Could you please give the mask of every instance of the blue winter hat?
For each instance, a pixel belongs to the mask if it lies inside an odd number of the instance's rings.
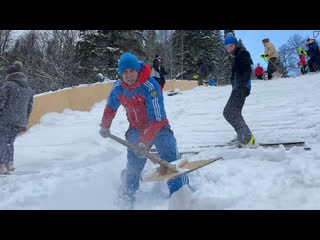
[[[230,44],[234,44],[236,43],[236,39],[232,33],[230,33],[232,32],[228,33],[224,41],[224,45],[226,48],[226,45]]]
[[[128,52],[121,55],[120,58],[118,66],[118,70],[121,78],[122,76],[122,72],[128,69],[136,69],[139,73],[141,69],[141,67],[140,62],[139,62],[137,57],[131,53],[129,52]]]

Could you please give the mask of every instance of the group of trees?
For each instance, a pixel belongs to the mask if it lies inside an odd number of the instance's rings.
[[[121,30],[27,30],[17,35],[17,30],[0,30],[0,78],[5,79],[7,67],[16,60],[24,62],[24,70],[29,80],[31,87],[38,93],[57,90],[62,88],[101,81],[105,78],[112,79],[118,79],[117,66],[120,55],[128,50],[137,55],[139,59],[151,65],[156,53],[162,57],[167,73],[166,79],[179,79],[192,80],[197,71],[196,58],[206,58],[209,64],[210,73],[214,74],[219,79],[219,83],[229,83],[228,76],[231,63],[231,59],[224,49],[222,32],[218,30]]]
[[[119,58],[122,53],[129,51],[137,55],[139,59],[151,65],[156,53],[162,57],[167,73],[166,79],[177,79],[192,80],[198,69],[196,62],[196,58],[205,58],[209,64],[209,73],[214,75],[220,84],[229,84],[232,56],[225,51],[223,44],[223,39],[228,32],[235,32],[231,30],[109,30],[29,30],[19,34],[14,30],[0,30],[0,71],[1,79],[5,78],[7,67],[16,60],[24,62],[24,70],[28,77],[31,87],[38,93],[89,83],[101,82],[104,78],[113,79],[118,79],[117,67]],[[295,35],[289,39],[287,44],[282,45],[279,49],[281,63],[286,73],[297,68],[298,57],[297,49],[304,44],[304,40],[300,35]]]
[[[86,67],[89,72],[94,67],[111,79],[117,78],[117,61],[123,52],[130,51],[138,56],[139,59],[151,64],[156,54],[162,57],[169,79],[177,79],[192,80],[194,75],[199,71],[196,62],[196,58],[205,58],[209,64],[209,73],[213,74],[218,78],[220,83],[229,83],[229,78],[231,63],[230,55],[224,49],[222,32],[219,30],[143,30],[121,31],[99,30],[97,31],[81,31],[81,39],[78,43],[78,52],[81,65]]]
[[[16,31],[8,30],[1,30],[0,33],[1,50],[0,55],[0,69],[1,79],[5,78],[7,67],[16,60],[22,61],[24,65],[24,71],[28,77],[30,86],[38,93],[63,88],[82,83],[85,79],[79,74],[80,65],[76,58],[75,46],[78,39],[78,32],[70,30],[44,31],[28,31],[16,37]]]

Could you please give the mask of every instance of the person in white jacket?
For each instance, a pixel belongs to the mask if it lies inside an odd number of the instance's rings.
[[[262,42],[265,48],[265,52],[264,55],[261,55],[262,58],[268,57],[268,65],[267,67],[268,77],[269,81],[273,76],[273,73],[276,72],[280,75],[279,64],[279,55],[275,48],[274,44],[272,44],[269,40],[269,38],[266,38],[262,40]]]

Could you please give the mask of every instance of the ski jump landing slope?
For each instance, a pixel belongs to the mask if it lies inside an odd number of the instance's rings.
[[[198,155],[183,155],[191,161],[221,156],[225,158],[189,174],[191,184],[196,190],[188,203],[169,207],[168,190],[165,182],[141,183],[137,198],[136,209],[155,209],[159,210],[178,209],[320,209],[320,74],[311,74],[306,76],[268,81],[253,81],[251,94],[247,99],[243,111],[243,116],[258,142],[295,141],[304,140],[312,151],[306,151],[296,146],[287,151],[282,147],[275,149],[267,149],[260,147],[256,149],[201,148],[199,146],[221,144],[232,139],[235,135],[234,131],[224,119],[222,113],[231,91],[231,87],[198,87],[173,96],[164,96],[167,116],[175,134],[180,151],[202,150]],[[89,112],[75,111],[67,108],[60,113],[48,113],[41,117],[39,123],[31,127],[27,132],[16,139],[15,146],[15,162],[17,174],[0,178],[1,185],[0,194],[0,209],[116,209],[117,193],[120,183],[120,171],[126,167],[126,148],[109,139],[103,139],[99,134],[99,124],[107,101],[103,100],[94,105]],[[124,109],[120,107],[110,129],[113,134],[123,138],[128,127]],[[155,168],[151,163],[147,162],[145,170]],[[25,174],[18,175],[19,170]]]

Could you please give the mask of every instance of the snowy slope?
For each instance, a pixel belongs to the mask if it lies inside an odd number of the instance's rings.
[[[255,149],[201,148],[201,153],[197,155],[185,155],[190,161],[222,156],[224,160],[219,161],[191,173],[190,178],[191,185],[196,188],[189,209],[320,209],[320,74],[311,74],[306,76],[268,81],[253,81],[251,94],[247,99],[242,113],[258,142],[305,140],[312,150],[308,151],[295,147],[287,151],[282,148],[276,149]],[[117,209],[115,202],[120,181],[120,172],[126,165],[126,148],[110,139],[102,139],[98,133],[99,125],[106,101],[102,101],[94,106],[90,112],[72,111],[68,108],[62,113],[49,113],[42,117],[40,123],[32,128],[25,134],[18,137],[15,143],[15,164],[18,171],[31,171],[27,174],[0,177],[1,186],[0,193],[0,209]],[[178,142],[179,151],[199,150],[201,145],[221,144],[230,140],[236,135],[221,114],[230,94],[231,86],[224,87],[199,87],[171,97],[165,95],[165,103],[167,115]],[[169,204],[167,187],[165,181],[155,183],[141,183],[137,198],[136,209],[168,209]],[[112,133],[123,138],[128,126],[124,109],[120,107],[111,128]],[[145,170],[155,167],[148,161]]]

